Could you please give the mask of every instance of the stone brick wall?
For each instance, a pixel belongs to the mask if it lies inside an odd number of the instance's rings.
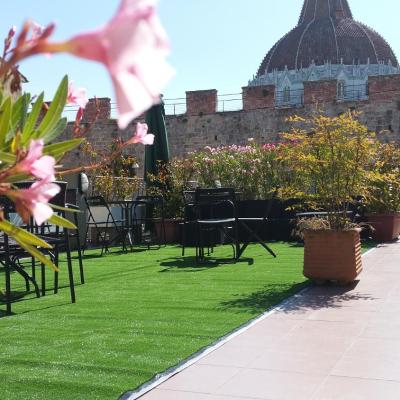
[[[98,113],[97,118],[97,122],[109,122],[111,115],[111,100],[108,98],[99,98],[95,99],[90,99],[86,107],[84,112],[82,121],[85,122],[93,121]]]
[[[275,98],[275,86],[271,85],[264,85],[260,86],[243,87],[243,111],[252,110],[262,108],[273,107]]]
[[[244,110],[229,112],[216,112],[217,90],[193,92],[187,92],[187,114],[167,117],[167,124],[171,156],[183,156],[190,152],[208,146],[215,146],[233,144],[247,144],[250,137],[260,142],[279,141],[279,133],[289,130],[287,118],[296,114],[303,116],[315,111],[316,104],[329,115],[336,116],[350,109],[361,111],[360,120],[376,133],[381,141],[400,140],[400,76],[370,77],[368,100],[354,102],[336,101],[336,81],[308,82],[305,86],[303,107],[278,109],[274,107],[274,86],[243,88]],[[102,115],[87,136],[97,149],[108,150],[113,140],[119,135],[126,140],[134,133],[134,122],[123,132],[119,131],[115,120],[108,119],[110,103],[108,99],[101,99]],[[77,149],[63,161],[64,166],[76,166],[85,164],[85,156]],[[144,147],[140,145],[129,147],[128,153],[138,157],[140,166],[143,166]],[[65,139],[72,134],[70,126],[64,136]],[[90,115],[90,108],[85,115]],[[93,103],[89,103],[88,107],[92,107]]]
[[[193,115],[215,113],[217,108],[217,90],[213,89],[212,90],[190,91],[186,91],[187,115]]]
[[[304,82],[304,105],[321,104],[335,102],[337,94],[337,80],[326,80],[322,81]]]

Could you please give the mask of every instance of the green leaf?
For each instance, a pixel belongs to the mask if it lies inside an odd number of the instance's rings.
[[[52,144],[45,146],[43,151],[45,155],[50,155],[57,159],[57,160],[61,158],[67,152],[77,147],[82,143],[84,139],[82,138],[78,138],[80,139],[75,139],[67,141]]]
[[[47,204],[52,207],[55,210],[63,211],[73,213],[82,213],[82,211],[78,209],[63,207],[59,206],[49,203]]]
[[[66,219],[62,217],[55,214],[53,214],[51,218],[48,221],[53,224],[69,229],[77,229],[77,227],[73,223]]]
[[[31,179],[31,176],[27,174],[21,173],[19,174],[14,174],[9,176],[4,180],[8,183],[12,183],[24,181]],[[32,182],[33,184],[33,181]]]
[[[37,99],[32,108],[31,112],[28,117],[23,129],[22,136],[22,142],[21,140],[22,145],[26,145],[30,139],[34,130],[39,116],[42,109],[44,97],[44,93],[42,92]]]
[[[12,109],[11,126],[12,131],[9,135],[8,140],[12,138],[17,131],[22,129],[26,120],[29,105],[30,101],[30,94],[26,93],[19,97],[13,105]]]
[[[12,107],[12,101],[10,97],[8,97],[4,102],[1,107],[0,110],[0,148],[4,149],[6,139],[7,135],[10,130],[11,119]]]
[[[68,123],[67,118],[61,118],[57,123],[55,127],[46,135],[43,138],[45,144],[49,143],[55,139],[63,133],[64,133]]]
[[[68,78],[66,75],[61,82],[59,86],[52,102],[46,114],[35,133],[35,139],[44,137],[50,133],[54,129],[61,117],[62,112],[66,103],[68,92]]]
[[[4,231],[8,235],[21,242],[31,245],[38,246],[44,248],[50,249],[53,247],[40,238],[29,232],[21,228],[14,225],[8,221],[4,220],[0,222],[0,229]]]
[[[10,153],[0,151],[0,161],[3,163],[10,164],[14,164],[16,160],[16,156]]]
[[[17,242],[22,247],[28,252],[35,258],[45,265],[49,266],[54,271],[58,272],[59,270],[55,264],[49,259],[40,251],[35,247],[26,243],[22,242],[15,238],[14,238]]]

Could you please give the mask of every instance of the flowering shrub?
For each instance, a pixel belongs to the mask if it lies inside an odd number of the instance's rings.
[[[78,89],[64,77],[49,107],[44,102],[44,93],[36,97],[21,91],[21,76],[17,67],[20,62],[33,55],[67,52],[79,57],[103,63],[108,70],[114,85],[119,114],[118,124],[122,128],[126,128],[129,122],[159,100],[159,91],[172,74],[172,69],[166,64],[165,57],[168,51],[168,41],[155,12],[155,0],[122,0],[116,15],[103,27],[95,31],[79,34],[67,41],[55,43],[50,40],[55,27],[54,23],[44,28],[31,21],[26,22],[19,33],[13,27],[8,33],[0,63],[0,193],[15,203],[17,211],[26,224],[31,215],[40,226],[45,220],[69,228],[75,227],[68,221],[53,214],[53,208],[49,202],[60,191],[59,186],[53,183],[56,175],[61,175],[65,172],[54,169],[65,153],[82,144],[82,130],[79,125],[83,114],[83,108],[87,101],[84,90]],[[38,251],[38,247],[51,248],[46,242],[21,228],[13,225],[0,213],[0,228],[40,261],[54,268],[53,264]],[[67,120],[61,114],[67,102],[79,105],[74,132],[76,137],[68,141],[53,143],[66,128]],[[134,136],[126,142],[119,142],[115,151],[109,156],[108,160],[118,157],[127,145],[136,143],[151,144],[154,136],[147,134],[147,126],[138,124]],[[36,180],[29,189],[18,189],[15,183],[22,180]]]
[[[261,145],[253,143],[246,146],[234,145],[214,148],[210,147],[206,147],[203,151],[191,154],[196,172],[196,176],[201,186],[211,187],[215,187],[215,181],[220,181],[221,185],[225,187],[232,187],[242,194],[242,198],[253,199],[265,199],[270,197],[272,193],[276,191],[280,184],[281,178],[283,171],[283,164],[279,157],[283,144],[267,144]]]

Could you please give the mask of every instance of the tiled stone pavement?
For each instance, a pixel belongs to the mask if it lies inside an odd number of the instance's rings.
[[[366,255],[363,260],[364,269],[359,282],[350,288],[336,287],[315,287],[291,299],[283,309],[271,315],[196,363],[168,380],[139,399],[144,400],[313,400],[400,400],[400,242],[382,246]]]

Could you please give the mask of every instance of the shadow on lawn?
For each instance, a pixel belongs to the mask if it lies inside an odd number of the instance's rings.
[[[31,291],[20,290],[22,291],[16,290],[12,290],[11,293],[11,298],[13,303],[16,302],[26,301],[30,299],[33,294],[34,296],[34,292],[30,290]],[[4,293],[0,293],[0,305],[4,305],[6,304],[6,300],[5,295]]]
[[[83,254],[83,259],[100,259],[109,256],[128,255],[126,254],[140,253],[149,251],[156,250],[151,248],[149,249],[146,247],[135,247],[131,250],[124,251],[122,250],[115,250],[113,249],[112,251],[106,252],[102,255],[101,256],[100,249],[90,249],[91,251],[94,250],[99,250],[99,253],[88,254],[86,253]],[[78,260],[78,256],[74,255],[71,259]]]
[[[192,256],[185,257],[178,257],[168,258],[160,261],[160,266],[167,267],[159,272],[174,272],[171,270],[185,270],[181,272],[198,272],[206,270],[223,266],[232,265],[236,265],[242,263],[246,263],[249,265],[254,265],[254,259],[250,258],[243,258],[237,261],[233,260],[230,258],[221,258],[223,257],[215,258],[210,257],[201,262],[196,262],[196,257]]]
[[[247,295],[236,295],[236,298],[228,301],[222,302],[221,305],[223,309],[237,310],[239,312],[251,312],[258,313],[263,312],[278,304],[287,298],[296,293],[308,285],[308,282],[294,284],[293,286],[289,286],[286,284],[267,284],[264,289]]]
[[[358,280],[351,285],[345,287],[334,285],[335,284],[312,287],[307,291],[289,299],[280,310],[280,312],[290,314],[294,312],[305,312],[309,310],[332,309],[339,309],[350,306],[355,304],[359,305],[375,299],[374,297],[355,293],[348,293],[355,289],[358,284]],[[222,303],[223,308],[231,308],[246,311],[261,312],[266,310],[299,292],[302,289],[309,285],[309,282],[303,282],[292,286],[275,284],[267,285],[263,290],[232,300]]]
[[[7,314],[6,311],[2,310],[0,310],[0,319],[5,317],[9,317],[15,315],[15,313],[11,312],[11,314]]]

